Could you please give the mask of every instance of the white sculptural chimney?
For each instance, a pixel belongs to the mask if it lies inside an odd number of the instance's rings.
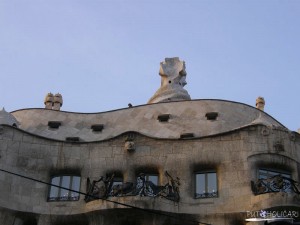
[[[265,101],[263,97],[258,97],[256,100],[256,108],[262,111],[264,111]]]
[[[62,95],[58,93],[54,95],[51,92],[47,94],[44,101],[45,107],[46,109],[59,110],[60,110],[61,107],[63,103]]]
[[[187,91],[183,87],[187,84],[186,79],[187,74],[185,68],[185,62],[180,60],[177,56],[173,58],[165,58],[165,61],[161,62],[160,65],[159,75],[161,76],[161,86],[151,98],[148,102],[148,104],[162,102],[176,101],[191,100],[191,98]]]
[[[58,93],[54,95],[53,106],[53,108],[51,109],[56,110],[60,110],[61,107],[63,103],[62,95]]]
[[[47,94],[44,100],[45,108],[48,109],[52,109],[53,103],[53,95],[51,92]]]

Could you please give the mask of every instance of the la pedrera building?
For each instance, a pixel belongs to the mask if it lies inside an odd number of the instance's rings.
[[[256,101],[256,107],[234,101],[210,99],[191,100],[190,96],[184,88],[186,81],[185,63],[177,58],[167,58],[160,65],[161,86],[145,105],[135,106],[99,113],[79,113],[60,111],[63,103],[61,94],[47,94],[44,108],[21,109],[13,112],[0,111],[0,225],[198,225],[229,225],[300,224],[300,189],[299,185],[300,157],[300,134],[290,130],[264,111],[265,100],[260,96]]]

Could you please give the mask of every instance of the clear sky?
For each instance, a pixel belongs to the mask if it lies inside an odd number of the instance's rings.
[[[129,102],[135,105],[145,104],[160,86],[159,64],[166,57],[178,57],[186,62],[187,79],[188,83],[185,87],[193,99],[225,99],[244,103],[254,106],[257,96],[263,96],[266,101],[265,111],[291,130],[297,130],[300,126],[299,114],[300,110],[299,97],[300,75],[300,1],[296,0],[136,0],[50,0],[46,1],[34,0],[0,0],[0,107],[4,107],[8,112],[23,108],[42,108],[45,95],[49,92],[62,94],[64,102],[61,110],[77,112],[98,112],[127,107]]]

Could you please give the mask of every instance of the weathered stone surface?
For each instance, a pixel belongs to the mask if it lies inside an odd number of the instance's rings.
[[[140,207],[164,211],[171,213],[196,214],[202,217],[217,215],[221,212],[228,214],[240,213],[242,211],[256,210],[280,204],[294,204],[295,194],[290,193],[266,194],[262,196],[253,196],[250,185],[250,181],[256,179],[257,168],[262,165],[276,165],[287,168],[296,173],[299,161],[299,150],[295,151],[295,146],[299,146],[299,138],[294,141],[288,139],[290,132],[273,128],[267,137],[260,132],[266,127],[262,125],[255,125],[255,129],[246,129],[208,138],[189,140],[177,140],[155,139],[136,134],[133,139],[136,145],[135,152],[129,153],[124,150],[125,136],[120,136],[109,141],[104,141],[81,144],[60,143],[40,138],[29,138],[27,133],[19,144],[14,144],[14,139],[8,140],[0,140],[0,146],[11,146],[0,149],[0,157],[1,168],[5,168],[20,174],[29,176],[44,181],[49,181],[49,171],[68,171],[73,168],[81,172],[81,191],[85,193],[87,176],[94,179],[116,170],[123,175],[125,181],[135,182],[138,171],[150,169],[159,175],[159,179],[162,184],[168,182],[164,175],[165,170],[180,178],[180,196],[183,200],[175,205],[162,199],[155,199],[139,197],[131,197],[117,198],[122,202]],[[52,215],[77,216],[97,210],[100,215],[102,209],[108,211],[124,208],[101,200],[86,204],[81,196],[79,202],[47,202],[48,186],[3,173],[0,177],[1,182],[0,201],[1,207],[14,210],[46,215],[51,211]],[[209,199],[194,199],[194,172],[203,168],[216,169],[218,176],[218,197]],[[272,148],[267,147],[269,142],[273,143],[279,136],[287,141],[283,143],[285,151],[277,152]],[[23,132],[6,126],[5,132]],[[214,223],[221,220],[218,216],[214,219],[209,219]],[[297,145],[290,145],[296,141]],[[286,146],[294,146],[290,149]]]
[[[0,124],[4,124],[13,126],[18,127],[19,123],[15,117],[10,113],[6,111],[5,110],[3,107],[1,111],[0,109]],[[3,131],[0,131],[0,135],[1,133]],[[1,130],[3,129],[2,127]]]
[[[243,104],[234,102],[219,100],[194,100],[192,101],[187,101],[163,103],[144,105],[107,112],[99,113],[77,113],[40,109],[26,109],[13,112],[12,114],[21,123],[20,128],[34,134],[57,140],[64,140],[68,137],[79,137],[80,140],[88,142],[104,140],[115,137],[123,133],[130,131],[135,131],[151,137],[162,138],[178,139],[182,133],[193,133],[195,137],[201,137],[218,134],[238,129],[251,125],[263,124],[269,127],[280,127],[286,129],[280,123],[264,112],[250,106]],[[48,129],[48,121],[54,121],[56,120],[61,121],[62,125],[57,129]],[[100,123],[104,125],[104,129],[100,132],[95,132],[91,129],[91,125]],[[158,115],[162,114],[170,114],[170,119],[166,122],[159,122]],[[214,120],[208,120],[206,116],[207,112],[218,112],[218,117]],[[30,137],[24,135],[23,140],[31,142]],[[1,136],[3,138],[8,134],[4,132]]]

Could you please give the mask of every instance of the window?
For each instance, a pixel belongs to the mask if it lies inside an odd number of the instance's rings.
[[[182,133],[181,135],[180,133],[180,138],[183,139],[193,138],[194,136],[194,134],[192,133]]]
[[[277,175],[280,175],[287,178],[291,178],[291,174],[286,171],[280,171],[265,169],[259,169],[258,172],[258,178],[261,179],[267,179]]]
[[[157,120],[158,118],[159,122],[168,122],[168,121],[170,118],[170,114],[160,114],[162,115],[158,115]]]
[[[123,195],[125,193],[123,189],[124,188],[123,185],[123,178],[121,177],[114,177],[111,185],[111,189],[109,191],[109,196],[116,196]]]
[[[122,185],[123,183],[123,178],[121,177],[114,177],[113,179],[112,186],[118,185]]]
[[[71,142],[79,142],[80,141],[79,137],[66,137],[66,141]]]
[[[258,177],[260,184],[261,190],[261,192],[266,192],[264,193],[271,192],[291,192],[291,183],[290,178],[291,180],[291,175],[288,171],[284,171],[268,169],[259,169],[258,172]]]
[[[104,126],[103,124],[95,124],[91,126],[91,129],[96,132],[101,132],[103,130]]]
[[[149,181],[153,183],[154,185],[158,185],[158,175],[156,174],[145,174],[145,181]]]
[[[195,197],[198,198],[209,198],[216,197],[218,196],[217,187],[217,176],[216,172],[200,172],[195,174],[195,191],[196,189]]]
[[[48,125],[50,128],[57,129],[61,126],[61,122],[59,121],[48,121]]]
[[[159,179],[158,174],[142,173],[140,173],[137,178],[137,188],[140,188],[146,185],[147,186],[151,186],[155,185],[153,186],[158,186],[159,182]]]
[[[51,186],[49,192],[48,201],[74,201],[79,200],[79,193],[76,193],[79,191],[80,187],[80,177],[78,176],[69,176],[65,175],[63,176],[58,176],[52,177],[51,182],[52,185],[57,185],[55,186]],[[62,189],[66,188],[71,190]],[[74,192],[70,190],[78,191]]]
[[[137,176],[136,191],[138,194],[138,195],[143,196],[156,197],[160,190],[161,189],[157,188],[159,182],[158,176],[157,174],[147,173],[140,173],[138,177]]]
[[[216,112],[208,112],[210,113],[206,113],[206,115],[205,115],[208,121],[209,120],[216,120],[218,116],[218,113]]]

